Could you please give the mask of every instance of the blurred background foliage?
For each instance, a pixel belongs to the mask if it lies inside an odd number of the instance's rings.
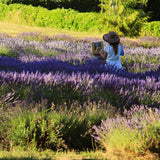
[[[160,21],[160,1],[156,0],[151,1],[149,0],[75,0],[36,0],[38,1],[30,0],[0,0],[1,5],[0,8],[0,21],[10,21],[15,23],[28,25],[33,26],[47,27],[54,28],[64,29],[76,31],[86,31],[92,32],[94,31],[103,33],[111,30],[115,30],[121,36],[135,37],[136,36],[159,36],[160,34],[159,19]]]
[[[129,10],[135,9],[139,9],[145,11],[145,13],[149,13],[150,11],[150,21],[153,21],[160,20],[160,1],[158,0],[35,0],[0,0],[1,3],[8,4],[19,3],[28,5],[39,6],[44,7],[50,10],[58,8],[64,8],[68,9],[71,8],[79,11],[80,12],[98,12],[106,9],[110,11],[109,7],[110,8],[115,6],[114,5],[117,7],[118,5],[122,5]]]

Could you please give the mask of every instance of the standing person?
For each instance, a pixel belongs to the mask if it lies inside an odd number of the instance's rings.
[[[100,55],[101,55],[104,60],[106,60],[106,64],[112,65],[118,68],[118,69],[122,69],[122,65],[120,59],[120,55],[124,56],[124,50],[122,45],[121,45],[119,36],[113,31],[111,31],[107,34],[104,34],[103,36],[103,40],[107,42],[108,44],[104,47],[104,51],[103,54],[98,46],[97,49],[97,50]]]

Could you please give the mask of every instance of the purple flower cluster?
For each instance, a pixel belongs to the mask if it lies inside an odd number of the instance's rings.
[[[128,37],[123,37],[122,39],[121,37],[121,42],[130,46],[131,47],[138,47],[142,46],[146,48],[150,48],[159,46],[160,42],[160,37],[142,37],[138,39],[135,40],[137,41],[127,38]]]
[[[127,110],[124,111],[124,115],[113,119],[109,118],[106,119],[101,121],[101,125],[99,126],[93,126],[95,132],[93,136],[94,137],[96,141],[100,141],[107,133],[111,133],[114,129],[125,129],[141,131],[146,128],[155,122],[159,122],[160,120],[160,109],[155,108],[153,109],[152,110],[152,115],[150,115],[148,111],[150,109],[147,107],[142,105],[138,106],[139,105],[133,105],[130,110],[127,111]],[[154,122],[153,121],[154,119]]]
[[[38,71],[42,73],[46,73],[51,72],[55,73],[56,72],[64,72],[70,74],[72,74],[72,72],[79,72],[83,73],[87,72],[91,74],[94,74],[99,73],[97,74],[106,73],[115,74],[120,77],[131,79],[144,79],[144,81],[147,77],[151,77],[155,79],[155,81],[159,81],[159,68],[156,69],[158,70],[153,70],[147,71],[143,73],[139,72],[136,73],[128,72],[124,69],[125,70],[118,70],[117,72],[116,68],[115,68],[111,66],[106,67],[105,68],[104,63],[95,62],[88,56],[81,54],[76,54],[74,58],[76,57],[76,59],[70,58],[72,57],[71,55],[63,54],[64,55],[60,55],[57,57],[47,58],[49,57],[42,57],[40,58],[32,56],[33,61],[24,61],[16,58],[10,57],[6,57],[0,56],[0,68],[7,71],[13,70],[19,72],[25,71],[26,72],[34,72],[34,73]],[[66,58],[66,59],[67,55],[69,60],[63,60],[61,60]]]
[[[75,54],[85,52],[85,54],[91,53],[90,52],[90,44],[88,43],[80,42],[64,41],[60,40],[60,41],[57,40],[53,41],[49,41],[45,43],[44,43],[37,41],[25,41],[24,39],[10,38],[4,38],[3,36],[1,37],[0,38],[0,47],[9,49],[13,54],[13,57],[15,53],[17,56],[21,56],[30,54],[34,54],[42,56],[49,56],[58,55],[64,53],[70,53]]]
[[[57,67],[54,65],[57,70],[54,74],[53,72],[43,73],[35,70],[35,73],[31,72],[26,72],[22,70],[20,73],[12,71],[8,72],[0,71],[0,83],[6,82],[10,84],[17,84],[30,85],[34,86],[35,84],[40,85],[50,86],[52,88],[57,85],[68,86],[65,84],[70,84],[73,88],[81,90],[85,93],[86,92],[92,92],[101,89],[112,90],[118,94],[129,102],[136,103],[136,99],[145,100],[146,96],[157,101],[158,105],[160,105],[160,92],[159,94],[160,88],[160,75],[157,70],[157,72],[149,72],[152,74],[145,75],[145,79],[141,79],[141,75],[133,75],[134,78],[127,78],[127,71],[121,71],[117,72],[114,68],[109,68],[108,66],[108,71],[104,70],[104,65],[101,70],[100,66],[97,70],[101,73],[96,73],[96,69],[95,66],[91,67],[85,66],[76,66],[75,69],[72,65],[60,62],[52,62],[57,63]],[[47,61],[42,63],[44,66],[48,65]],[[17,63],[17,67],[21,67],[21,63]],[[25,69],[26,65],[22,68]],[[34,65],[38,65],[35,62]],[[95,72],[93,75],[93,71]],[[135,102],[131,101],[135,100]]]

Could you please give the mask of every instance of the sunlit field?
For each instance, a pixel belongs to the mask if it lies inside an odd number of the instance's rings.
[[[123,69],[119,70],[112,66],[105,66],[104,61],[96,61],[91,58],[91,42],[101,40],[100,35],[94,36],[86,36],[86,33],[77,35],[67,32],[64,33],[51,30],[48,32],[42,28],[30,30],[24,27],[9,32],[9,29],[3,30],[0,28],[0,122],[0,159],[28,159],[32,160],[41,159],[104,159],[108,160],[149,159],[158,159],[160,156],[160,55],[160,38],[150,37],[144,37],[137,39],[132,39],[121,37],[121,42],[124,47],[125,55],[121,57]]]
[[[96,37],[101,38],[102,36],[102,34],[94,32],[89,32],[91,33],[85,32],[77,32],[65,30],[58,29],[52,28],[33,27],[24,25],[11,23],[5,22],[0,22],[0,33],[6,33],[10,35],[11,36],[16,36],[21,33],[24,32],[41,32],[41,33],[49,36],[65,34],[65,35],[69,35],[69,36],[77,38],[92,37]]]

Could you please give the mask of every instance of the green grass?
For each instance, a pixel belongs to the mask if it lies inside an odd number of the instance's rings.
[[[47,28],[37,27],[33,27],[22,25],[12,23],[4,22],[0,22],[0,33],[6,33],[10,35],[11,36],[15,36],[19,34],[19,33],[26,32],[40,32],[44,34],[49,36],[54,35],[59,35],[63,34],[70,35],[72,37],[78,38],[91,37],[95,37],[99,38],[100,37],[101,39],[102,35],[99,34],[95,32],[95,33],[79,32],[70,31],[57,29],[53,28]]]
[[[8,152],[6,151],[0,152],[0,160],[56,160],[54,159],[59,160],[97,160],[99,159],[104,160],[102,159],[107,160],[105,157],[105,154],[102,152],[96,151],[98,152],[80,152],[78,153],[74,151],[64,152],[55,152],[48,150],[41,152],[30,150],[26,151],[20,150],[22,149],[15,148],[12,152]]]
[[[78,153],[74,151],[64,152],[55,152],[48,150],[41,152],[30,150],[26,151],[20,150],[22,149],[15,148],[14,150],[10,152],[5,151],[1,152],[0,150],[0,160],[157,160],[155,155],[149,152],[148,152],[143,156],[138,156],[140,155],[135,156],[135,155],[126,151],[126,154],[119,150],[117,150],[116,154],[118,155],[114,155],[112,151],[108,147],[108,152],[98,151],[92,152],[94,151],[88,152],[90,151],[82,152],[78,152]],[[117,159],[117,157],[119,154],[119,159]]]

